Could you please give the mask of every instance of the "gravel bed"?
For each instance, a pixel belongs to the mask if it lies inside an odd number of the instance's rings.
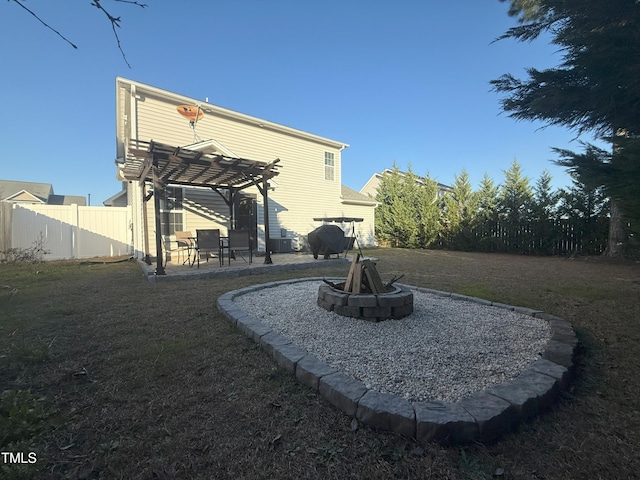
[[[315,280],[275,286],[238,296],[233,300],[240,309],[258,318],[294,343],[335,368],[363,382],[369,389],[397,395],[411,401],[433,400],[454,402],[472,394],[513,378],[540,357],[550,337],[550,328],[546,321],[504,309],[414,291],[414,313],[399,320],[388,320],[377,323],[340,316],[316,306],[318,287],[323,283]]]

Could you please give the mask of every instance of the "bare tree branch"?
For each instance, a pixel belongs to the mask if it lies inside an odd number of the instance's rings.
[[[47,28],[51,30],[69,44],[75,49],[79,48],[68,39],[41,19],[40,17],[28,8],[17,0],[8,0],[13,2],[25,10],[37,19],[41,23]]]
[[[121,43],[116,28],[120,28],[120,24],[121,18],[112,16],[102,5],[100,0],[92,0],[90,5],[94,6],[103,12],[107,17],[111,24],[118,48],[125,62],[130,69],[131,67],[122,48]],[[28,12],[47,28],[54,32],[75,49],[79,48],[63,35],[45,22],[35,13],[24,5],[20,0],[8,0],[13,2]],[[121,3],[125,3],[138,6],[145,9],[148,5],[135,0],[112,0]]]
[[[130,69],[132,69],[121,46],[121,44],[116,28],[120,28],[120,17],[115,17],[110,14],[101,4],[101,0],[92,0],[92,5],[102,11],[107,17],[111,23],[113,32],[116,39],[118,48],[120,51],[124,61]],[[145,8],[148,5],[142,4],[134,0],[115,0],[123,3],[127,3],[140,6],[141,8]]]
[[[148,6],[147,4],[141,4],[140,2],[133,0],[112,0],[114,1],[122,3],[127,3],[139,6],[142,8],[144,8]]]

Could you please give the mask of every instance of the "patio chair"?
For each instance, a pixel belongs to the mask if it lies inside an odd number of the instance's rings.
[[[193,235],[191,231],[176,231],[175,234],[176,239],[176,243],[183,253],[185,249],[187,253],[187,259],[183,261],[183,265],[188,262],[191,263],[191,250],[194,248],[195,244]]]
[[[209,255],[212,253],[218,256],[221,267],[223,264],[223,256],[222,247],[220,239],[220,229],[205,229],[203,230],[196,230],[197,241],[196,242],[196,253],[198,268],[200,263],[200,258],[203,252],[208,263]]]
[[[228,248],[229,266],[232,257],[237,258],[238,254],[246,263],[247,261],[240,252],[248,252],[249,256],[249,263],[252,263],[252,244],[249,230],[228,230],[228,242],[226,248]]]
[[[177,258],[179,262],[182,255],[183,260],[182,265],[190,261],[191,249],[193,246],[192,233],[188,231],[175,231],[175,241],[168,237],[164,240],[165,256],[165,266],[168,262],[170,257],[174,252],[177,253]],[[188,254],[185,260],[185,252]]]

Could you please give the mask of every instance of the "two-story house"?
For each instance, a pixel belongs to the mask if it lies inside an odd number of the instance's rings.
[[[321,218],[361,218],[360,222],[338,225],[350,232],[354,225],[360,245],[374,245],[374,200],[341,185],[342,154],[347,144],[217,106],[213,104],[122,78],[116,78],[116,98],[117,178],[123,182],[123,193],[112,197],[112,201],[121,201],[123,196],[133,208],[133,242],[136,256],[156,255],[160,244],[157,229],[163,238],[181,230],[195,231],[202,228],[219,228],[223,232],[230,228],[251,230],[257,251],[304,250],[307,233],[321,225]]]

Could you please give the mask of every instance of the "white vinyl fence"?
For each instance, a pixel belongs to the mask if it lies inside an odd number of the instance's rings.
[[[72,205],[50,205],[12,204],[11,209],[3,208],[5,218],[8,213],[10,218],[3,221],[4,231],[0,233],[4,237],[3,248],[30,248],[41,239],[44,243],[43,247],[48,253],[43,259],[48,260],[79,258],[88,258],[100,256],[111,256],[130,255],[132,251],[131,211],[129,207],[96,207]]]

